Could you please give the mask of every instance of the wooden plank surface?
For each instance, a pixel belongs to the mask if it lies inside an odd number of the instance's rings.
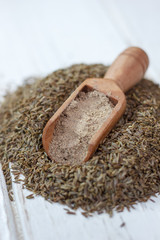
[[[139,1],[115,0],[111,1],[107,0],[83,0],[79,1],[71,0],[66,1],[64,0],[30,0],[26,1],[14,0],[0,1],[0,96],[4,93],[6,88],[13,89],[18,85],[21,84],[24,78],[31,76],[43,76],[59,68],[65,67],[77,63],[102,63],[107,64],[111,63],[118,53],[128,46],[133,45],[137,45],[144,48],[149,54],[151,61],[150,67],[147,74],[159,83],[160,69],[158,64],[160,60],[159,49],[160,35],[158,31],[157,24],[160,20],[159,9],[160,11],[160,4],[158,0],[152,1]],[[40,197],[31,200],[24,198],[31,193],[26,190],[22,190],[21,185],[13,183],[13,190],[15,201],[11,206],[7,194],[3,176],[0,170],[0,240],[21,239],[28,240],[36,240],[85,239],[83,240],[98,239],[138,240],[145,239],[154,240],[160,238],[160,231],[159,227],[160,217],[160,197],[154,198],[155,203],[148,201],[147,203],[137,204],[136,209],[129,212],[126,210],[122,213],[115,213],[112,219],[107,214],[95,215],[91,218],[87,219],[82,216],[79,210],[75,216],[67,215],[60,204],[51,204]],[[122,222],[126,224],[121,228]]]
[[[14,218],[12,209],[11,204],[9,199],[7,190],[4,177],[2,172],[1,165],[0,166],[0,239],[11,240],[16,240],[18,236],[17,228],[16,227],[15,218]]]

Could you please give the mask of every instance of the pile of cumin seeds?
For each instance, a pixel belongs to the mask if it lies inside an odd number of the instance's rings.
[[[141,202],[145,201],[160,191],[160,87],[148,80],[142,80],[140,83],[127,93],[127,108],[125,113],[119,122],[99,147],[91,160],[80,166],[68,166],[54,163],[47,157],[42,146],[42,130],[49,119],[80,83],[89,77],[103,77],[107,67],[102,65],[80,65],[74,65],[66,69],[62,69],[57,71],[45,78],[37,80],[33,83],[27,83],[19,88],[13,93],[7,94],[0,108],[0,160],[5,177],[9,192],[11,193],[11,181],[9,167],[9,163],[13,162],[13,169],[17,183],[21,172],[25,177],[24,182],[24,186],[35,194],[42,195],[45,199],[63,204],[75,210],[80,207],[84,210],[83,215],[88,216],[91,212],[96,212],[100,213],[105,212],[111,214],[113,209],[121,212],[125,207],[130,208],[137,202]]]

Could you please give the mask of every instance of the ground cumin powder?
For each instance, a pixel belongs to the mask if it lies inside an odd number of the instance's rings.
[[[95,91],[84,92],[82,91],[70,104],[60,117],[56,125],[54,132],[52,141],[50,145],[49,151],[52,158],[57,162],[68,164],[77,165],[82,163],[87,154],[89,141],[107,119],[111,113],[114,106],[104,93],[99,92],[94,90]]]
[[[11,199],[11,182],[9,164],[12,161],[12,170],[15,175],[15,181],[19,182],[19,176],[21,172],[24,176],[24,187],[32,191],[34,194],[27,197],[30,198],[37,194],[52,202],[58,202],[67,206],[75,210],[80,207],[84,210],[83,215],[87,216],[92,212],[107,212],[111,214],[113,209],[121,212],[125,207],[129,208],[138,202],[146,201],[152,196],[160,192],[160,88],[154,83],[148,80],[143,80],[126,94],[127,100],[127,107],[123,116],[103,142],[98,148],[91,160],[80,166],[68,166],[52,162],[46,155],[42,146],[42,131],[48,120],[70,95],[76,87],[80,85],[86,78],[93,77],[103,77],[107,69],[105,65],[87,65],[79,64],[65,69],[61,69],[43,79],[38,79],[31,83],[26,83],[20,87],[13,93],[7,94],[0,108],[0,159]]]

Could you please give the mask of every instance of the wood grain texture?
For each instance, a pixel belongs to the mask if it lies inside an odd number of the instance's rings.
[[[120,88],[124,93],[126,92],[140,81],[143,77],[147,69],[149,64],[149,60],[147,55],[143,50],[143,49],[135,47],[130,47],[125,50],[117,57],[109,68],[106,74],[105,74],[104,78],[112,79]]]
[[[141,47],[146,51],[149,56],[150,62],[150,66],[147,72],[147,76],[154,79],[158,84],[159,82],[160,71],[159,64],[160,58],[159,51],[159,47],[160,35],[158,32],[157,25],[160,20],[159,12],[160,10],[160,3],[158,0],[154,0],[154,4],[151,0],[144,0],[140,1],[136,0],[129,4],[127,0],[117,1],[119,0],[113,0],[111,4],[110,1],[100,0],[99,3],[103,11],[103,14],[107,16],[110,20],[123,40],[127,46],[137,46]]]
[[[15,1],[8,0],[4,1],[0,0],[0,95],[3,94],[6,88],[11,89],[22,83],[23,79],[30,76],[43,76],[59,68],[68,66],[75,63],[98,63],[110,64],[120,52],[130,45],[136,45],[145,49],[151,60],[151,64],[147,74],[156,81],[160,83],[159,79],[160,73],[159,63],[160,59],[159,48],[160,36],[157,24],[160,22],[160,4],[158,0],[152,1],[151,0],[141,1],[136,0],[132,2],[125,0],[120,1],[116,0],[111,1],[107,0],[83,0],[79,1],[71,0],[48,0],[44,1],[40,0],[30,0],[26,1],[14,0]],[[160,197],[154,198],[155,203],[150,202],[139,204],[130,213],[126,210],[122,213],[115,213],[112,219],[106,213],[99,216],[95,214],[92,218],[87,219],[82,216],[79,209],[76,216],[67,215],[60,204],[51,204],[39,196],[32,200],[24,198],[31,193],[22,189],[21,185],[13,183],[13,189],[15,201],[15,215],[13,215],[7,195],[2,189],[6,189],[2,172],[0,174],[0,239],[5,240],[18,239],[17,230],[21,239],[30,240],[51,240],[72,239],[101,240],[105,239],[132,240],[160,240],[160,230],[159,226],[160,218]],[[9,220],[12,227],[8,227],[7,218]],[[123,227],[120,226],[125,223]]]
[[[5,181],[1,167],[1,164],[0,166],[0,239],[11,240],[17,240],[18,238],[16,226],[15,220],[10,202],[6,186]]]

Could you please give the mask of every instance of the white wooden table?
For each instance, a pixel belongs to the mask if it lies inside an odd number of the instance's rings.
[[[0,96],[4,93],[6,88],[13,89],[18,85],[21,84],[24,78],[31,76],[44,76],[57,69],[77,63],[99,63],[110,64],[117,54],[125,48],[132,45],[136,45],[145,49],[149,55],[150,59],[150,65],[147,76],[160,83],[160,33],[159,29],[160,19],[160,2],[157,0],[136,0],[132,1],[126,0],[49,0],[13,0],[0,0]],[[5,183],[2,171],[0,170],[0,240],[53,240],[76,239],[91,240],[123,240],[151,240],[160,239],[160,197],[154,198],[155,203],[148,201],[147,203],[137,204],[136,209],[129,212],[126,210],[122,213],[115,213],[111,219],[107,214],[95,215],[91,218],[87,219],[82,216],[79,209],[76,216],[68,215],[64,211],[62,206],[58,204],[50,204],[41,197],[31,200],[25,198],[29,191],[23,190],[19,184],[13,184],[13,189],[15,202],[11,203],[8,197]],[[121,227],[123,221],[125,225]]]

